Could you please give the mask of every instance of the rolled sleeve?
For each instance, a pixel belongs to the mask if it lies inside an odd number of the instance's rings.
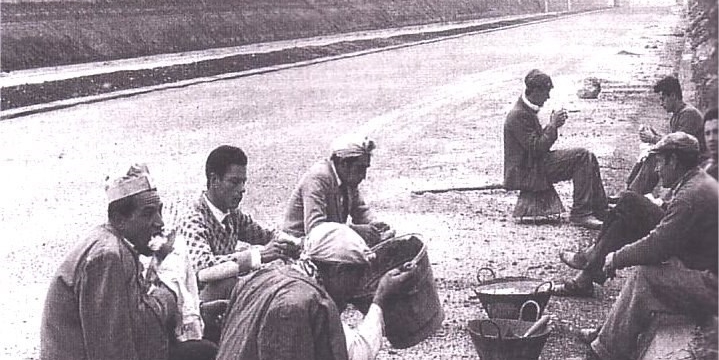
[[[343,329],[346,337],[347,351],[349,360],[371,360],[375,359],[381,347],[384,330],[384,325],[382,309],[377,304],[372,304],[362,321],[354,330],[345,324],[343,324]]]

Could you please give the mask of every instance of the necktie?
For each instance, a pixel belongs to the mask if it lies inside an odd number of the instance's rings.
[[[224,225],[225,230],[229,233],[231,233],[230,216],[228,215],[229,216],[224,216],[226,217],[222,220],[222,224]]]

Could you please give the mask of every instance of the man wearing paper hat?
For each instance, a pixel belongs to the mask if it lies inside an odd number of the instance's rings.
[[[583,332],[590,337],[592,350],[591,359],[628,359],[636,352],[637,336],[648,328],[654,313],[665,313],[686,315],[700,321],[716,316],[717,310],[718,229],[719,183],[698,166],[700,150],[699,143],[694,136],[681,132],[676,132],[663,136],[650,151],[657,156],[657,170],[663,187],[671,189],[671,200],[660,209],[655,204],[653,209],[645,206],[642,210],[660,213],[654,227],[648,229],[638,221],[643,215],[626,209],[612,222],[625,222],[632,233],[639,233],[642,226],[640,238],[623,238],[627,233],[614,240],[615,246],[599,263],[604,277],[613,278],[618,270],[636,266],[634,272],[624,284],[621,292],[600,330]],[[621,201],[644,198],[635,192],[628,191],[623,194],[617,207],[623,206]],[[613,239],[607,237],[595,246],[605,248]]]
[[[313,227],[308,234],[300,261],[292,265],[262,269],[242,279],[233,290],[218,351],[217,360],[258,360],[262,359],[285,360],[295,359],[314,360],[326,359],[347,360],[370,360],[376,357],[381,347],[384,328],[383,310],[393,296],[407,290],[415,273],[414,268],[388,271],[380,280],[371,305],[360,324],[354,329],[340,322],[340,315],[349,299],[357,293],[360,283],[374,256],[363,239],[347,225],[333,222],[323,222]]]
[[[331,143],[330,157],[315,164],[302,177],[290,197],[285,212],[283,230],[292,236],[301,237],[306,235],[317,225],[324,222],[346,223],[351,219],[349,226],[363,238],[371,246],[383,239],[392,236],[393,232],[388,225],[378,220],[365,202],[358,189],[358,185],[366,178],[367,170],[370,166],[372,153],[376,146],[374,141],[365,136],[353,134],[338,137]]]
[[[539,70],[533,69],[524,77],[525,90],[507,116],[504,125],[504,187],[509,190],[542,191],[551,188],[552,184],[560,181],[573,180],[573,202],[570,214],[570,221],[576,225],[592,229],[599,229],[607,209],[607,198],[604,190],[596,157],[593,153],[583,148],[550,150],[558,138],[558,129],[563,126],[568,116],[566,110],[552,111],[548,126],[542,127],[539,121],[538,114],[541,108],[550,97],[550,92],[553,87],[551,77]]]
[[[190,348],[177,349],[168,330],[174,322],[178,310],[175,294],[157,278],[146,277],[139,261],[139,254],[152,254],[148,244],[152,237],[161,233],[164,225],[161,214],[162,203],[145,165],[133,165],[125,175],[111,181],[106,187],[108,202],[108,222],[91,230],[85,241],[68,254],[51,281],[45,304],[41,329],[41,359],[63,360],[92,359],[173,359],[191,348],[201,354],[197,359],[210,359],[215,351],[212,345],[198,342],[185,344]]]

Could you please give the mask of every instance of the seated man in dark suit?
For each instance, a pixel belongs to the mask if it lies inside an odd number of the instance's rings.
[[[572,179],[574,187],[570,221],[577,225],[592,229],[600,229],[607,209],[607,200],[600,174],[598,162],[594,154],[583,148],[576,148],[557,150],[550,150],[558,136],[558,129],[563,126],[567,118],[567,112],[563,110],[556,112],[552,112],[549,124],[542,129],[537,114],[548,98],[553,85],[550,77],[537,69],[529,72],[525,79],[526,88],[507,117],[504,126],[504,187],[509,190],[541,191],[549,189],[553,183]]]

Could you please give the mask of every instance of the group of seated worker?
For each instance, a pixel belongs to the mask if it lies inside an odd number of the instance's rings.
[[[358,186],[365,178],[375,144],[365,137],[347,136],[333,141],[330,158],[315,165],[300,181],[288,202],[283,231],[265,229],[237,208],[244,195],[247,176],[247,155],[238,147],[223,145],[213,150],[208,156],[205,168],[207,187],[178,217],[176,229],[165,229],[162,214],[163,204],[145,165],[133,165],[126,174],[107,183],[108,221],[94,229],[65,259],[52,280],[45,305],[41,330],[41,359],[181,359],[206,360],[218,358],[267,359],[300,358],[309,359],[373,359],[378,352],[384,330],[382,308],[413,276],[412,269],[388,272],[381,280],[364,322],[355,330],[340,325],[339,315],[360,284],[372,256],[370,247],[395,233],[384,222],[377,221],[358,191]],[[247,312],[252,306],[265,309],[263,315],[258,311]]]
[[[553,86],[551,78],[540,70],[532,70],[525,77],[525,90],[507,117],[504,126],[505,169],[504,184],[508,190],[542,191],[551,187],[554,182],[572,179],[574,187],[570,221],[580,226],[600,231],[592,246],[581,252],[561,252],[560,259],[569,266],[579,270],[577,276],[554,287],[553,295],[593,297],[593,283],[602,284],[619,269],[637,266],[634,274],[626,283],[604,326],[598,329],[584,331],[584,336],[591,344],[590,358],[609,359],[630,359],[637,354],[636,343],[638,334],[647,328],[654,314],[664,312],[692,315],[698,320],[706,320],[717,313],[717,108],[707,111],[703,118],[697,109],[683,101],[681,86],[676,76],[667,76],[657,82],[653,90],[660,95],[660,105],[672,115],[669,122],[670,133],[664,136],[650,126],[642,125],[639,132],[639,141],[651,145],[651,150],[642,154],[628,176],[626,191],[608,200],[605,194],[596,157],[585,149],[550,150],[558,136],[557,130],[567,121],[567,113],[563,110],[551,113],[548,125],[541,127],[537,114],[546,101]],[[670,189],[664,198],[655,198],[652,194],[660,180],[663,187]]]
[[[620,269],[635,267],[603,325],[596,329],[584,329],[580,335],[590,346],[587,359],[636,359],[638,335],[647,329],[656,315],[662,313],[688,315],[701,324],[717,316],[718,281],[717,276],[718,203],[717,162],[719,145],[717,109],[712,107],[703,117],[697,109],[683,101],[681,87],[676,77],[667,76],[654,85],[654,92],[659,93],[661,106],[672,115],[669,124],[670,133],[665,135],[643,124],[639,132],[640,142],[650,144],[650,150],[645,152],[629,174],[626,190],[611,200],[614,206],[608,206],[595,157],[584,149],[549,150],[557,137],[557,129],[567,120],[564,112],[552,112],[548,125],[542,129],[535,114],[549,97],[552,82],[548,75],[533,69],[525,78],[526,89],[505,122],[505,188],[541,192],[554,182],[572,178],[574,182],[574,199],[570,221],[585,227],[600,230],[593,244],[582,252],[560,252],[560,260],[578,271],[576,276],[555,286],[552,294],[562,296],[592,297],[594,292],[593,283],[602,284]],[[662,197],[652,196],[656,186],[661,182],[662,187],[670,190]]]

